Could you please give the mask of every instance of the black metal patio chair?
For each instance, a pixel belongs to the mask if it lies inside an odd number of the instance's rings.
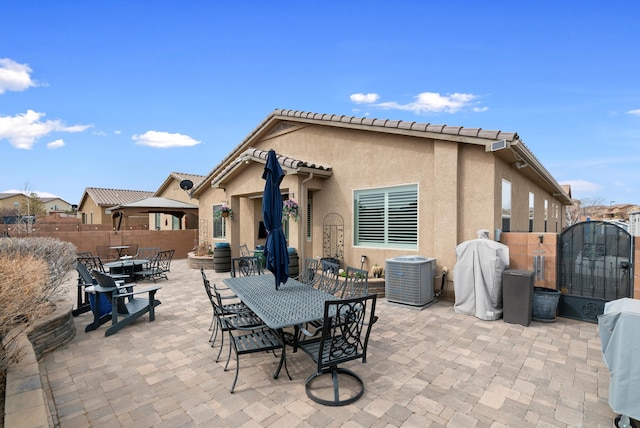
[[[364,393],[364,382],[355,372],[340,366],[347,362],[359,359],[366,363],[368,341],[372,326],[376,320],[375,314],[376,294],[354,298],[325,302],[322,335],[319,337],[301,341],[298,346],[316,362],[316,371],[307,378],[305,385],[305,390],[309,398],[320,404],[331,406],[341,406],[350,404],[361,398]],[[315,384],[326,375],[330,375],[332,388],[323,387],[314,389]],[[355,381],[355,387],[340,389],[340,378],[346,376]],[[302,333],[308,334],[305,329],[301,328]],[[329,394],[322,394],[328,390]]]
[[[232,258],[231,271],[230,273],[232,277],[236,277],[256,275],[260,275],[264,273],[262,265],[259,257],[253,256],[246,257],[242,256],[244,257]]]

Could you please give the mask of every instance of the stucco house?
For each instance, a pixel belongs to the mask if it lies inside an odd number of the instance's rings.
[[[6,215],[13,214],[17,214],[18,207],[26,201],[27,197],[24,193],[10,192],[12,193],[0,193],[0,210]],[[39,197],[42,203],[47,215],[52,215],[58,213],[64,213],[72,210],[72,205],[58,197]]]
[[[191,192],[199,204],[200,236],[210,244],[221,241],[230,242],[233,256],[239,255],[239,245],[246,243],[250,247],[265,243],[261,224],[261,200],[264,184],[261,178],[268,150],[274,149],[286,174],[281,185],[283,200],[294,199],[301,209],[298,221],[287,221],[285,225],[289,246],[295,247],[301,260],[307,257],[337,257],[343,265],[360,266],[370,270],[375,263],[384,266],[386,259],[403,255],[417,255],[436,258],[438,274],[445,266],[451,273],[455,260],[455,247],[463,241],[476,238],[478,229],[487,229],[496,240],[502,231],[560,232],[564,224],[564,205],[571,203],[570,198],[516,133],[422,123],[312,113],[277,109],[270,114],[207,175]],[[227,204],[233,209],[233,219],[213,215],[222,204]]]
[[[109,225],[114,228],[117,228],[119,218],[114,218],[113,214],[109,211],[111,207],[136,201],[145,198],[153,196],[153,192],[148,191],[115,189],[87,187],[83,193],[78,208],[77,215],[81,220],[81,224],[92,224]],[[138,218],[130,218],[131,225],[148,225],[148,216],[145,215]]]

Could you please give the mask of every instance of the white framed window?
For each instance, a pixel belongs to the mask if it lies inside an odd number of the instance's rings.
[[[312,224],[313,226],[312,218],[313,204],[312,195],[312,191],[307,191],[307,202],[306,225],[306,236],[307,242],[312,242]]]
[[[354,191],[354,222],[355,226],[354,241],[354,246],[361,246],[394,248],[417,249],[418,245],[418,184],[375,189],[360,190]]]
[[[533,192],[529,192],[529,232],[533,232],[534,224],[534,194]]]
[[[226,239],[226,222],[227,218],[221,217],[216,218],[215,211],[220,211],[222,207],[221,203],[220,205],[213,205],[213,238],[216,239]]]
[[[511,183],[508,181],[503,179],[502,182],[502,232],[510,232],[511,210]]]

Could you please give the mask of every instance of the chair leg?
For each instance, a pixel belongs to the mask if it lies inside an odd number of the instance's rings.
[[[305,386],[305,390],[308,397],[312,400],[320,404],[330,406],[342,406],[351,404],[361,398],[364,393],[364,384],[361,378],[351,370],[333,366],[322,371],[314,373],[307,379]],[[329,400],[319,397],[312,393],[312,386],[315,380],[324,375],[328,375],[331,374],[333,385],[334,400]],[[343,400],[340,399],[339,390],[338,374],[342,374],[350,377],[358,383],[359,387],[355,394]]]
[[[239,368],[239,357],[237,353],[236,354],[236,368],[235,377],[232,385],[230,391],[230,393],[233,393],[235,388],[236,383],[238,378]],[[227,363],[228,365],[228,360]],[[226,366],[225,369],[226,371]]]

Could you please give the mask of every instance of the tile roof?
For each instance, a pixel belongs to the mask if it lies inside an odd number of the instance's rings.
[[[235,160],[229,164],[212,179],[211,186],[213,187],[218,184],[233,171],[245,164],[245,161],[251,160],[262,163],[266,163],[268,151],[261,150],[250,147],[238,156]],[[302,160],[292,158],[281,154],[277,154],[277,160],[284,170],[290,173],[294,173],[301,170],[308,172],[314,172],[321,176],[330,176],[332,173],[332,168],[328,166],[324,166]]]
[[[570,203],[569,197],[549,172],[523,142],[516,132],[504,132],[500,130],[485,130],[481,128],[465,128],[461,126],[454,126],[435,124],[342,115],[314,113],[294,110],[276,109],[269,115],[248,135],[218,164],[200,184],[194,187],[192,193],[196,194],[206,187],[205,183],[209,178],[222,176],[222,171],[228,171],[230,167],[235,168],[234,164],[240,156],[240,151],[246,149],[247,145],[271,129],[269,125],[273,122],[299,122],[378,132],[384,132],[426,138],[430,138],[485,146],[492,141],[503,140],[508,141],[511,150],[515,156],[533,168],[541,179],[552,189],[554,194],[563,199],[566,203]]]
[[[356,125],[361,125],[374,128],[379,128],[379,130],[391,130],[395,129],[407,131],[413,131],[470,137],[512,141],[519,138],[516,132],[503,132],[499,130],[484,130],[481,128],[465,128],[461,126],[451,126],[438,124],[411,122],[399,120],[379,119],[373,118],[331,114],[324,114],[282,109],[276,109],[267,119],[274,117],[290,118],[297,119],[307,119],[337,124]]]
[[[173,178],[178,181],[187,180],[187,179],[193,182],[195,187],[196,186],[206,177],[205,175],[201,175],[185,173],[175,172],[171,172],[170,175]]]
[[[99,206],[112,206],[130,203],[135,201],[153,196],[154,192],[137,190],[110,189],[89,187],[85,189],[86,194]]]

